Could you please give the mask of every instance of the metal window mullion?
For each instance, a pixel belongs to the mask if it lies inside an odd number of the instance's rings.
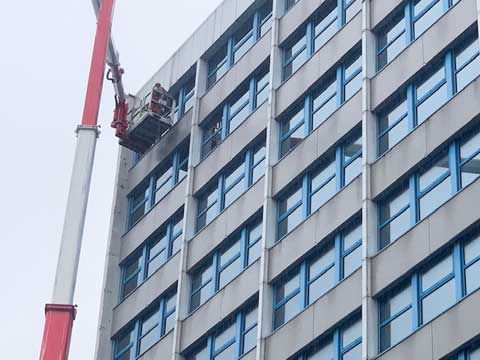
[[[344,147],[342,146],[338,146],[335,151],[335,161],[336,183],[336,190],[337,192],[343,188],[344,184],[345,175],[344,173],[345,169],[344,162]]]
[[[445,76],[447,84],[447,99],[449,99],[455,95],[456,91],[456,79],[455,64],[453,51],[449,50],[445,56],[444,62],[445,72]]]
[[[172,173],[171,180],[170,178],[172,188],[177,184],[179,177],[179,154],[180,156],[179,151],[176,151],[173,156],[172,159]]]
[[[345,100],[344,78],[344,70],[345,68],[343,63],[342,65],[338,66],[336,70],[336,102],[337,108],[341,106],[341,105]]]
[[[412,297],[411,301],[412,305],[412,332],[416,330],[421,324],[421,316],[420,291],[419,276],[418,274],[414,274],[411,279],[411,285]]]
[[[167,299],[164,297],[162,297],[159,306],[159,314],[158,329],[159,327],[158,335],[158,339],[159,339],[163,336],[165,332],[166,320],[166,305]]]
[[[459,301],[466,295],[466,283],[464,267],[464,255],[462,245],[463,245],[461,241],[457,241],[453,249],[453,269],[455,281],[456,296],[456,300]]]
[[[155,202],[155,195],[154,197],[155,191],[155,176],[150,176],[149,181],[149,185],[147,195],[148,209],[150,209],[154,206]]]
[[[306,26],[306,45],[307,55],[307,59],[309,58],[313,55],[314,51],[314,26],[312,21],[309,21]]]
[[[346,20],[346,13],[345,0],[337,0],[337,12],[338,10],[337,17],[337,27],[338,29],[342,27],[345,24]]]
[[[235,52],[234,45],[234,41],[233,37],[231,37],[228,39],[227,46],[227,60],[226,58],[227,64],[227,70],[231,68],[233,66],[234,62],[234,56]]]
[[[382,328],[391,323],[397,319],[412,308],[412,306],[413,305],[409,304],[394,314],[389,317],[388,319],[381,323],[380,322],[380,327]]]
[[[414,226],[417,222],[419,218],[419,209],[418,186],[418,181],[417,174],[414,174],[410,176],[409,180],[409,184],[408,188],[409,192],[410,214],[410,227]]]
[[[245,317],[244,311],[241,311],[237,313],[236,318],[236,337],[235,342],[236,352],[237,358],[241,357],[241,356],[243,352],[243,337],[244,319],[244,315]]]
[[[214,336],[213,334],[209,336],[208,335],[207,342],[207,346],[208,360],[213,359],[214,349]]]
[[[333,354],[333,360],[341,360],[342,356],[341,355],[341,337],[340,330],[338,329],[336,329],[333,334],[333,345],[334,349]]]
[[[139,353],[140,345],[139,347],[140,339],[140,320],[137,320],[135,323],[134,330],[134,334],[133,339],[134,337],[132,349],[133,350],[130,354],[130,360],[135,360]]]
[[[147,272],[148,260],[147,256],[148,254],[148,246],[144,246],[142,250],[142,261],[140,267],[139,276],[141,280],[141,283],[146,280],[147,276]]]
[[[244,227],[241,231],[240,238],[240,246],[241,244],[240,251],[240,260],[242,268],[243,269],[247,268],[248,262],[248,252],[250,247],[249,246],[249,236],[248,227]]]
[[[456,141],[449,146],[448,155],[448,161],[451,175],[452,179],[451,183],[452,189],[452,196],[461,190],[462,185],[461,182],[461,169],[459,149],[459,143]]]
[[[254,15],[253,18],[253,28],[252,26],[253,34],[253,43],[256,43],[260,37],[260,30],[262,23],[261,25],[260,16],[260,12],[261,11],[257,10]]]
[[[305,174],[302,178],[302,213],[303,219],[307,218],[311,213],[311,206],[310,195],[311,191],[310,178],[310,174]]]
[[[245,170],[244,168],[245,184],[245,189],[249,188],[252,184],[253,180],[253,171],[254,167],[253,160],[253,154],[254,148],[252,147],[251,149],[247,150],[245,154],[244,162]]]
[[[213,293],[216,293],[219,289],[220,268],[219,263],[220,265],[220,257],[218,252],[217,252],[213,254],[212,269],[212,273],[213,289]]]
[[[302,302],[300,305],[300,309],[305,309],[308,305],[308,276],[307,261],[303,261],[300,266],[300,273],[299,271],[300,282],[299,287],[300,285],[300,301]]]
[[[176,238],[175,234],[173,234],[173,228],[174,226],[173,221],[167,224],[167,226],[166,237],[167,235],[167,243],[166,247],[167,259],[169,259],[173,254],[172,255],[173,249],[173,242]]]
[[[407,47],[415,38],[414,33],[414,17],[413,0],[407,0],[405,6],[405,21],[406,43]]]
[[[229,132],[229,104],[227,101],[223,106],[221,124],[221,140],[225,139]]]
[[[223,174],[218,177],[217,195],[217,199],[216,203],[217,207],[217,214],[219,214],[224,208],[225,203],[224,199],[225,191],[225,178],[226,178],[224,174]]]
[[[335,246],[335,281],[336,283],[340,282],[343,278],[344,271],[343,260],[344,253],[343,248],[343,234],[338,233],[335,237]]]
[[[305,137],[308,136],[313,129],[313,100],[311,95],[309,95],[305,97],[304,102],[304,114],[303,119],[305,127],[304,128],[304,133]]]
[[[407,117],[408,129],[410,133],[416,126],[416,102],[415,97],[416,99],[415,93],[416,93],[414,84],[413,83],[409,85],[408,85],[406,90],[407,94]]]
[[[183,86],[179,91],[179,100],[177,105],[178,117],[179,119],[184,115],[185,111],[185,97],[186,99],[185,93],[185,89]]]

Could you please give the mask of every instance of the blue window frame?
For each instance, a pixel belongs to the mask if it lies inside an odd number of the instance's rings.
[[[480,345],[478,341],[476,341],[471,344],[470,344],[460,351],[459,351],[454,355],[447,358],[446,360],[480,360]]]
[[[338,325],[331,331],[317,340],[316,340],[298,355],[292,359],[299,360],[361,360],[362,356],[361,344],[362,342],[362,324],[360,319],[357,316]]]
[[[378,113],[378,155],[382,155],[427,119],[459,91],[476,78],[480,73],[480,63],[478,38],[470,36],[452,50],[448,51],[445,55],[430,66],[419,76],[403,90],[392,97],[385,108]]]
[[[195,345],[193,350],[187,350],[185,358],[189,360],[234,360],[238,359],[256,347],[257,327],[258,315],[257,304],[253,305],[249,305],[232,316],[224,320],[212,333],[200,340],[199,344]]]
[[[142,182],[128,197],[128,205],[129,207],[127,225],[127,230],[133,226],[157,203],[174,187],[186,177],[188,169],[188,163],[189,141],[187,140],[181,145]]]
[[[262,66],[250,79],[239,86],[223,105],[212,113],[202,126],[203,135],[202,144],[202,158],[204,158],[209,154],[233,131],[245,121],[248,116],[264,102],[268,99],[269,83],[269,71],[268,64]]]
[[[208,257],[206,261],[191,273],[192,283],[190,307],[190,311],[194,311],[197,308],[237,276],[260,257],[262,233],[262,223],[261,219],[256,219],[228,238],[221,247]]]
[[[331,239],[314,249],[300,265],[281,276],[274,286],[274,330],[286,323],[303,309],[314,302],[341,281],[361,266],[361,259],[362,229],[360,220],[356,219],[346,227],[336,233]]]
[[[473,291],[480,288],[480,238],[478,228],[458,240],[439,256],[429,259],[428,264],[420,266],[408,279],[386,293],[379,298],[379,353],[384,351],[401,341],[421,326],[431,321]]]
[[[391,61],[411,43],[428,29],[432,25],[450,8],[459,0],[406,0],[403,7],[399,9],[386,19],[377,32],[377,68],[380,70]]]
[[[379,248],[382,249],[402,235],[418,222],[429,215],[459,191],[477,179],[480,175],[480,168],[478,164],[480,160],[480,133],[478,128],[467,131],[439,152],[430,157],[425,165],[420,166],[418,170],[392,192],[379,202]]]
[[[179,120],[193,107],[195,84],[195,77],[191,77],[177,92],[175,96],[174,95],[175,101],[174,116],[173,118],[174,122]]]
[[[265,172],[265,156],[266,158],[265,137],[261,141],[251,146],[242,154],[228,164],[227,170],[221,172],[213,181],[200,191],[198,197],[197,232],[208,224],[222,211],[232,203],[261,177]]]
[[[134,360],[147,351],[165,335],[171,331],[175,324],[176,294],[172,294],[164,295],[135,319],[127,327],[114,337],[113,342],[113,360]]]
[[[207,61],[208,67],[207,88],[211,88],[240,58],[270,29],[272,21],[272,1],[269,0],[261,7],[245,22],[238,29]]]
[[[181,210],[158,229],[137,251],[120,265],[121,269],[121,286],[120,299],[123,299],[132,292],[174,255],[180,250],[183,227],[183,208]]]
[[[330,39],[335,35],[335,33],[361,10],[362,4],[361,0],[331,0],[321,5],[319,10],[298,30],[281,46],[283,50],[283,80],[285,80],[293,74],[299,68],[319,49]],[[287,9],[295,4],[297,1],[286,1]]]
[[[346,59],[344,63],[333,69],[320,81],[318,86],[306,96],[291,107],[280,119],[281,126],[280,137],[280,156],[283,157],[300,143],[310,133],[328,119],[334,111],[357,92],[361,89],[362,84],[361,65],[361,53],[357,49],[353,54]]]
[[[362,172],[362,140],[361,135],[353,135],[352,137],[322,158],[320,163],[309,170],[299,179],[295,180],[278,198],[277,215],[277,240],[281,239],[299,224],[318,209],[334,195]]]

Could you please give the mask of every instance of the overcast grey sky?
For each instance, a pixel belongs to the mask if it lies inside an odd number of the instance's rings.
[[[3,155],[0,180],[0,236],[1,248],[0,273],[3,279],[0,294],[0,344],[2,359],[23,360],[38,359],[44,320],[44,304],[50,301],[75,144],[74,130],[81,117],[95,28],[93,11],[89,0],[31,0],[27,1],[5,1],[0,12],[0,114],[2,134],[0,142],[0,150]],[[222,0],[117,0],[113,33],[126,73],[124,79],[128,91],[134,93],[161,65],[216,7]],[[113,95],[110,83],[106,82],[99,121],[102,126],[102,133],[98,143],[75,300],[79,307],[70,353],[70,360],[85,360],[93,358],[105,253],[113,191],[117,145],[109,125],[113,108]]]

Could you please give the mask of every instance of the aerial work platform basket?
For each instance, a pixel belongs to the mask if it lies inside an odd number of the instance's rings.
[[[131,95],[131,109],[128,113],[128,129],[116,135],[120,138],[119,144],[124,146],[138,153],[143,154],[158,141],[165,132],[170,129],[173,123],[172,115],[173,99],[163,87],[157,82],[150,92],[140,99]]]

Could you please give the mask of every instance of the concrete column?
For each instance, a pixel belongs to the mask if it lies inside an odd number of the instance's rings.
[[[363,76],[362,99],[362,128],[363,150],[363,173],[362,196],[362,236],[363,240],[362,265],[362,359],[366,360],[375,358],[377,347],[377,331],[376,306],[371,293],[371,256],[375,254],[377,248],[376,229],[376,209],[371,197],[371,164],[376,160],[376,125],[375,116],[371,113],[370,96],[371,79],[376,71],[376,46],[375,37],[371,30],[371,0],[364,0],[362,6],[362,60]]]
[[[132,152],[122,147],[118,147],[118,157],[114,191],[110,221],[109,238],[107,243],[105,264],[101,298],[101,308],[100,308],[95,351],[95,360],[112,359],[112,346],[111,344],[113,309],[118,304],[120,271],[119,262],[121,246],[121,239],[126,227],[127,212],[127,194],[128,170],[132,164]]]
[[[272,13],[273,19],[271,31],[272,33],[272,42],[270,56],[270,85],[268,105],[268,112],[266,142],[266,164],[263,213],[262,245],[259,287],[259,308],[258,315],[256,359],[264,359],[266,350],[265,339],[272,333],[273,305],[273,292],[271,287],[268,283],[269,255],[269,249],[275,244],[276,214],[276,206],[272,196],[272,169],[274,164],[278,161],[279,147],[279,125],[275,118],[276,113],[275,108],[276,91],[281,83],[281,67],[282,57],[278,42],[278,38],[280,17],[284,9],[284,2],[281,0],[273,0],[273,6]]]
[[[192,121],[190,136],[189,156],[189,160],[184,210],[183,237],[180,253],[180,265],[177,290],[176,317],[176,323],[174,329],[174,341],[173,346],[172,359],[177,360],[183,359],[181,352],[182,321],[189,315],[189,304],[191,284],[190,278],[187,273],[189,242],[195,235],[196,223],[196,200],[193,193],[194,187],[195,167],[200,161],[202,133],[199,124],[200,96],[205,93],[206,87],[207,67],[204,59],[197,60],[195,82],[195,90]]]

